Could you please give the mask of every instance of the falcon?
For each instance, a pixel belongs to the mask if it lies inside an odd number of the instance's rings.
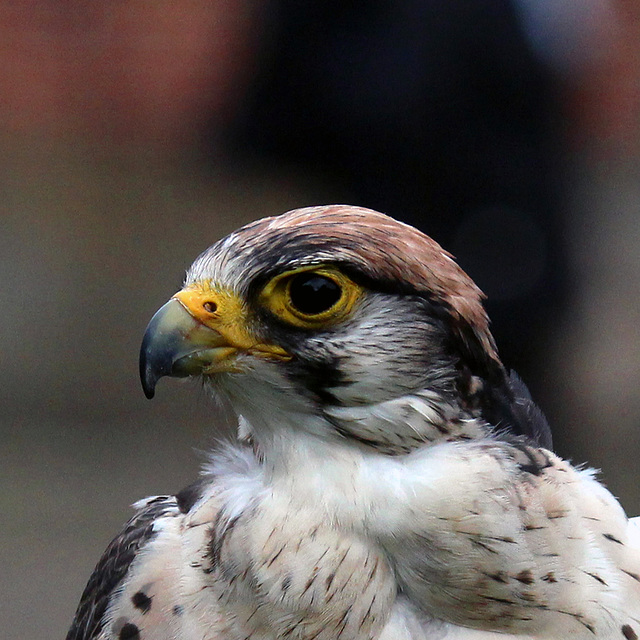
[[[152,317],[143,340],[140,359],[142,386],[150,399],[160,378],[197,376],[238,415],[238,438],[213,453],[198,481],[175,496],[154,496],[135,504],[136,513],[99,562],[83,594],[67,640],[605,640],[637,640],[640,635],[640,529],[589,469],[577,469],[552,453],[549,427],[519,378],[501,364],[482,303],[482,293],[445,250],[422,233],[373,210],[335,205],[301,209],[249,224],[207,249],[189,269],[184,286]]]

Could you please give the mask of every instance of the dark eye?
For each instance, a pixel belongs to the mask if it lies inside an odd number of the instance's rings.
[[[317,315],[330,309],[339,301],[342,295],[341,287],[333,280],[323,275],[302,273],[293,277],[289,286],[289,296],[291,305],[299,312],[306,315]]]

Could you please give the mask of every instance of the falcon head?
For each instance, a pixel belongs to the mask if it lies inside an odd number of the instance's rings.
[[[213,245],[198,257],[187,273],[185,285],[152,317],[141,348],[140,369],[144,391],[149,399],[162,376],[200,376],[244,418],[253,438],[262,445],[278,433],[307,435],[393,455],[407,452],[430,441],[473,437],[493,427],[532,436],[538,427],[517,412],[514,380],[506,372],[498,357],[478,287],[436,242],[415,229],[369,209],[336,205],[300,209],[251,223]]]

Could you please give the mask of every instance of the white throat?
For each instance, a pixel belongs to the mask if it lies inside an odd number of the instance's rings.
[[[292,389],[277,387],[262,380],[251,387],[251,393],[246,393],[247,381],[238,379],[225,382],[225,390],[241,419],[241,436],[246,436],[253,442],[267,484],[281,486],[296,500],[323,508],[334,518],[347,502],[352,509],[358,496],[367,497],[361,486],[363,475],[370,479],[377,474],[394,473],[395,468],[403,465],[407,455],[442,443],[480,438],[485,434],[485,426],[479,421],[460,417],[460,410],[442,402],[442,398],[432,391],[424,390],[380,403],[348,407],[318,406]]]

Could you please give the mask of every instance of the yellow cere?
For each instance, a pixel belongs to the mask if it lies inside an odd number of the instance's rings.
[[[255,338],[249,334],[246,319],[246,310],[242,301],[231,292],[206,281],[189,286],[175,294],[174,298],[178,300],[194,318],[206,326],[223,335],[227,340],[230,346],[246,350],[255,345]]]
[[[172,296],[181,303],[191,316],[223,338],[229,349],[229,354],[236,351],[240,351],[271,359],[286,360],[290,359],[290,355],[280,346],[273,344],[266,344],[259,342],[249,329],[247,318],[247,311],[244,302],[232,292],[209,281],[202,281],[186,287]],[[216,343],[216,347],[220,348],[220,344]]]
[[[192,316],[207,326],[215,325],[216,329],[245,326],[246,311],[242,300],[230,291],[217,286],[209,281],[202,281],[189,286],[178,292],[174,296],[187,310]]]
[[[272,279],[264,288],[259,297],[259,302],[281,320],[300,328],[316,329],[332,326],[346,319],[352,312],[356,304],[363,295],[363,289],[337,268],[330,265],[311,265],[282,273]],[[290,289],[293,278],[302,273],[326,277],[334,282],[340,289],[340,296],[330,308],[319,313],[311,314],[303,313],[292,304]]]

